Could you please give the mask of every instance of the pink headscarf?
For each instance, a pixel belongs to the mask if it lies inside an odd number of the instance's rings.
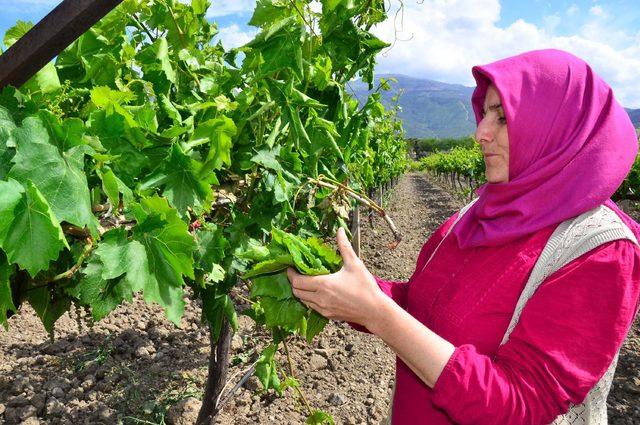
[[[615,100],[612,89],[582,60],[572,54],[556,49],[531,51],[482,66],[474,66],[472,70],[477,86],[471,98],[477,124],[482,119],[481,112],[488,85],[493,83],[500,95],[507,122],[509,142],[509,181],[505,183],[487,183],[476,190],[479,198],[453,229],[461,249],[480,246],[497,246],[573,217],[603,204],[620,211],[610,199],[630,170],[638,151],[637,136],[631,120],[621,105]]]

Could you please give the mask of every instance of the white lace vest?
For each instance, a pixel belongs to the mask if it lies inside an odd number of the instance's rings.
[[[613,240],[627,239],[638,245],[635,235],[611,209],[602,205],[574,218],[564,221],[555,229],[538,259],[516,305],[513,316],[500,345],[507,342],[511,333],[516,326],[527,301],[532,297],[539,286],[546,278],[570,262],[600,245]],[[618,351],[609,367],[603,376],[592,389],[580,405],[570,405],[568,412],[556,418],[550,425],[584,424],[589,425],[607,425],[607,406],[606,401],[612,382],[619,355]],[[460,213],[442,240],[447,237],[457,222],[462,216],[479,198],[476,198],[460,210]],[[440,243],[425,264],[424,268],[430,262]],[[391,410],[386,422],[390,424],[391,416]]]

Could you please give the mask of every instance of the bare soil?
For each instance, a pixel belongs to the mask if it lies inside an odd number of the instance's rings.
[[[204,386],[209,345],[207,329],[200,321],[199,303],[189,299],[181,327],[177,328],[165,320],[161,309],[137,299],[132,304],[124,305],[91,329],[79,327],[75,315],[66,315],[56,324],[56,340],[51,343],[32,309],[25,305],[19,314],[10,319],[10,332],[0,331],[0,423],[13,424],[159,424],[163,423],[188,424],[194,421]],[[294,339],[289,346],[302,389],[310,405],[333,414],[337,424],[380,424],[388,411],[395,365],[395,356],[382,342],[373,336],[355,331],[343,323],[331,323],[311,345]],[[407,174],[388,195],[388,212],[404,235],[404,241],[392,252],[385,246],[393,237],[380,218],[373,217],[373,228],[363,218],[362,257],[371,271],[386,279],[405,280],[412,274],[419,249],[437,226],[465,203],[423,174]],[[251,378],[241,387],[224,407],[217,422],[221,424],[243,424],[268,423],[299,424],[305,421],[304,408],[289,388],[284,398],[262,393],[257,379]],[[622,349],[613,387],[609,396],[609,424],[640,424],[640,319],[636,321]],[[268,335],[255,329],[248,318],[241,316],[239,331],[232,340],[232,366],[230,370],[230,387],[235,384],[255,360],[261,348],[268,344]],[[288,373],[285,355],[281,354],[278,361]]]

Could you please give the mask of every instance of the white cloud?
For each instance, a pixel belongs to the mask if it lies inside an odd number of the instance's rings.
[[[566,11],[566,15],[571,17],[576,15],[579,12],[579,8],[576,4],[572,4]]]
[[[545,16],[543,19],[544,24],[544,29],[547,33],[552,34],[556,29],[561,22],[561,18],[558,14],[554,14],[554,15]]]
[[[252,40],[257,32],[256,30],[243,31],[240,26],[236,24],[232,24],[232,25],[225,27],[219,29],[219,34],[216,36],[220,38],[225,49],[229,49],[241,46],[247,43]]]
[[[404,73],[409,75],[471,86],[476,85],[470,71],[473,65],[488,63],[527,51],[545,48],[558,48],[571,52],[588,62],[593,68],[613,89],[618,100],[627,107],[640,108],[640,47],[640,32],[633,35],[627,34],[620,30],[612,30],[605,13],[594,17],[581,28],[580,33],[567,37],[554,35],[553,30],[558,23],[555,15],[547,17],[543,27],[539,27],[522,19],[518,19],[506,28],[499,27],[500,13],[500,0],[425,0],[424,3],[405,2],[403,25],[396,36],[401,40],[378,57],[378,72]],[[376,27],[373,32],[385,41],[394,40],[393,9],[389,19]]]
[[[218,1],[214,0],[207,14],[207,18],[212,18],[231,15],[242,14],[252,14],[255,8],[256,0],[220,0]]]

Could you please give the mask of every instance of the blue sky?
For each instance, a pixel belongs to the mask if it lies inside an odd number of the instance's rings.
[[[412,76],[473,86],[470,70],[473,65],[488,63],[523,51],[552,47],[569,51],[586,60],[613,88],[617,98],[627,107],[640,108],[640,8],[637,0],[536,0],[532,1],[510,0],[405,0],[405,12],[402,24],[397,21],[398,40],[392,48],[379,56],[378,72],[404,73]],[[221,38],[226,47],[237,46],[250,40],[256,30],[246,25],[256,0],[224,0],[213,3],[208,17],[218,23]],[[0,0],[0,35],[18,19],[35,21],[42,19],[60,0]],[[388,41],[393,40],[394,22],[390,19],[373,30],[378,36]],[[399,6],[397,0],[391,0],[393,11]]]

